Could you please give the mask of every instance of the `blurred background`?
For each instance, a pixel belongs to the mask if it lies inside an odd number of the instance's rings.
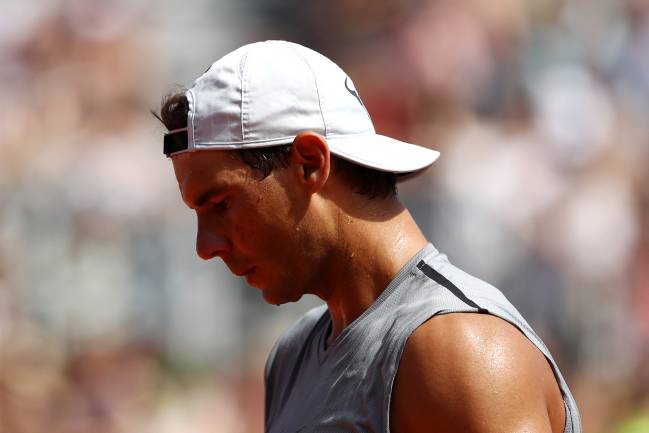
[[[276,336],[302,313],[320,302],[312,297],[280,308],[265,305],[257,290],[230,276],[221,262],[202,262],[194,253],[195,219],[181,202],[169,162],[161,153],[162,126],[149,112],[168,91],[187,86],[215,60],[243,43],[266,39],[285,39],[305,44],[336,60],[353,78],[379,132],[441,150],[442,157],[425,175],[400,185],[400,194],[430,240],[460,267],[502,289],[551,348],[576,397],[587,433],[649,433],[649,22],[649,1],[643,0],[51,0],[0,0],[0,433],[110,433],[246,433],[263,431],[263,364]]]

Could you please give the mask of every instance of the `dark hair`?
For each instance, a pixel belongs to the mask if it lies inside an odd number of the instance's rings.
[[[396,182],[397,174],[371,169],[332,155],[331,159],[334,172],[341,174],[346,181],[355,188],[355,192],[370,199],[379,198],[390,198],[396,196],[397,192]],[[290,160],[291,144],[249,149],[236,150],[235,153],[239,159],[259,173],[262,179],[266,177],[275,169],[280,167],[285,168],[289,166]],[[180,129],[187,126],[187,116],[189,108],[184,89],[171,93],[164,97],[161,103],[160,115],[152,110],[152,114],[163,123],[168,130]]]

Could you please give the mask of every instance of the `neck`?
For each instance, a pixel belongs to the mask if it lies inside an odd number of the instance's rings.
[[[355,217],[339,209],[337,217],[338,233],[335,250],[330,257],[325,282],[315,294],[327,303],[332,319],[332,331],[330,341],[336,338],[342,330],[363,313],[381,294],[401,269],[427,242],[408,211],[396,199],[378,213],[376,209],[364,209],[365,214],[363,218]],[[373,218],[367,218],[367,211],[371,214]]]

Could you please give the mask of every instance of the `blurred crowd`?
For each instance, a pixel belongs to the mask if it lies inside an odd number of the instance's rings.
[[[400,185],[400,194],[431,241],[457,265],[502,289],[552,349],[575,395],[587,432],[639,433],[649,431],[649,35],[649,0],[199,0],[186,2],[135,0],[2,0],[0,12],[0,433],[251,432],[263,430],[263,364],[276,336],[318,299],[311,298],[279,308],[265,305],[258,292],[229,275],[223,264],[202,262],[194,255],[194,217],[181,203],[170,165],[161,152],[162,125],[150,114],[165,93],[191,83],[213,60],[244,43],[265,39],[288,39],[316,49],[339,63],[354,80],[379,132],[440,150],[443,156],[423,175]]]

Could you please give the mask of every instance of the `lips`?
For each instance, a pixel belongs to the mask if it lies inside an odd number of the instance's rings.
[[[256,269],[257,268],[253,267],[245,274],[245,278],[247,283],[252,285],[251,280],[251,278],[254,273]]]

